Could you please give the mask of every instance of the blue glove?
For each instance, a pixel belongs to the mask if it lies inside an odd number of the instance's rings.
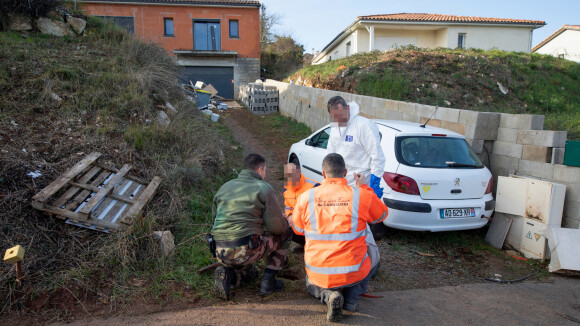
[[[370,188],[372,188],[372,189],[378,197],[380,199],[382,198],[383,194],[383,188],[380,187],[380,178],[374,175],[371,175],[370,178]]]

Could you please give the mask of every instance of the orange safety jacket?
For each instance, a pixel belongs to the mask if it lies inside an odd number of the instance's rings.
[[[313,180],[306,178],[301,173],[301,178],[297,185],[293,187],[290,185],[285,185],[285,188],[283,194],[285,201],[285,213],[287,217],[291,216],[296,203],[297,199],[300,195],[306,191],[311,189],[321,184]]]
[[[318,287],[330,289],[356,283],[365,278],[369,273],[371,266],[371,261],[367,253],[366,234],[367,222],[372,224],[381,222],[388,216],[388,210],[384,203],[376,196],[372,189],[365,185],[358,188],[348,186],[345,178],[326,178],[320,186],[310,190],[299,197],[291,219],[291,224],[296,234],[305,236],[306,242],[304,250],[305,267],[309,281]]]

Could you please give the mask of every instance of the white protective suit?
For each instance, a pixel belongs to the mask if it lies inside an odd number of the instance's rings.
[[[366,183],[369,184],[371,174],[376,176],[382,178],[386,161],[384,154],[380,145],[380,135],[377,127],[375,123],[363,117],[359,116],[359,106],[354,101],[347,104],[350,106],[350,118],[346,126],[340,128],[336,122],[332,122],[327,148],[329,153],[337,153],[343,156],[346,164],[347,174],[346,179],[349,185],[354,187],[356,184],[353,177],[353,173],[362,173],[366,178]]]

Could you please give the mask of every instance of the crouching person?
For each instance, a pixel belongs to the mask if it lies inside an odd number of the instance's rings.
[[[342,319],[343,310],[356,311],[360,295],[365,293],[369,281],[378,268],[379,254],[367,223],[380,223],[387,217],[388,209],[365,183],[365,176],[358,174],[353,175],[358,187],[349,187],[345,178],[347,172],[344,160],[339,154],[331,153],[324,158],[322,166],[324,180],[321,185],[306,192],[298,198],[291,221],[294,231],[298,234],[304,234],[306,240],[304,257],[307,276],[306,281],[307,291],[328,306],[327,319],[333,323]]]
[[[230,296],[230,286],[246,283],[259,275],[254,263],[263,257],[267,259],[266,268],[261,283],[260,294],[264,296],[283,289],[283,282],[276,279],[276,275],[287,263],[287,252],[292,234],[288,230],[288,223],[271,186],[263,181],[266,174],[266,163],[264,158],[257,154],[251,154],[244,158],[243,169],[236,179],[229,181],[222,186],[214,196],[212,210],[214,218],[214,225],[212,231],[216,257],[221,264],[216,270],[214,276],[216,295],[222,299],[229,300]]]

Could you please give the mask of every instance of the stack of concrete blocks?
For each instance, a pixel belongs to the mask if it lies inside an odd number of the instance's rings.
[[[435,113],[435,106],[384,99],[290,84],[271,80],[267,80],[264,84],[274,86],[279,90],[280,113],[305,124],[314,131],[331,122],[326,107],[328,99],[337,95],[342,96],[347,102],[354,101],[360,105],[360,115],[369,118],[395,120],[423,123],[431,117],[428,124],[457,132],[464,135],[482,162],[488,166],[494,175],[494,188],[497,183],[497,177],[512,174],[530,176],[542,180],[565,184],[567,188],[562,226],[577,229],[580,225],[580,167],[562,166],[566,136],[566,131],[543,131],[544,115],[521,115],[463,110],[451,108],[439,107]]]
[[[239,98],[249,109],[253,114],[267,114],[277,112],[279,107],[279,98],[277,86],[270,86],[254,83],[249,83],[249,84],[240,86]]]

